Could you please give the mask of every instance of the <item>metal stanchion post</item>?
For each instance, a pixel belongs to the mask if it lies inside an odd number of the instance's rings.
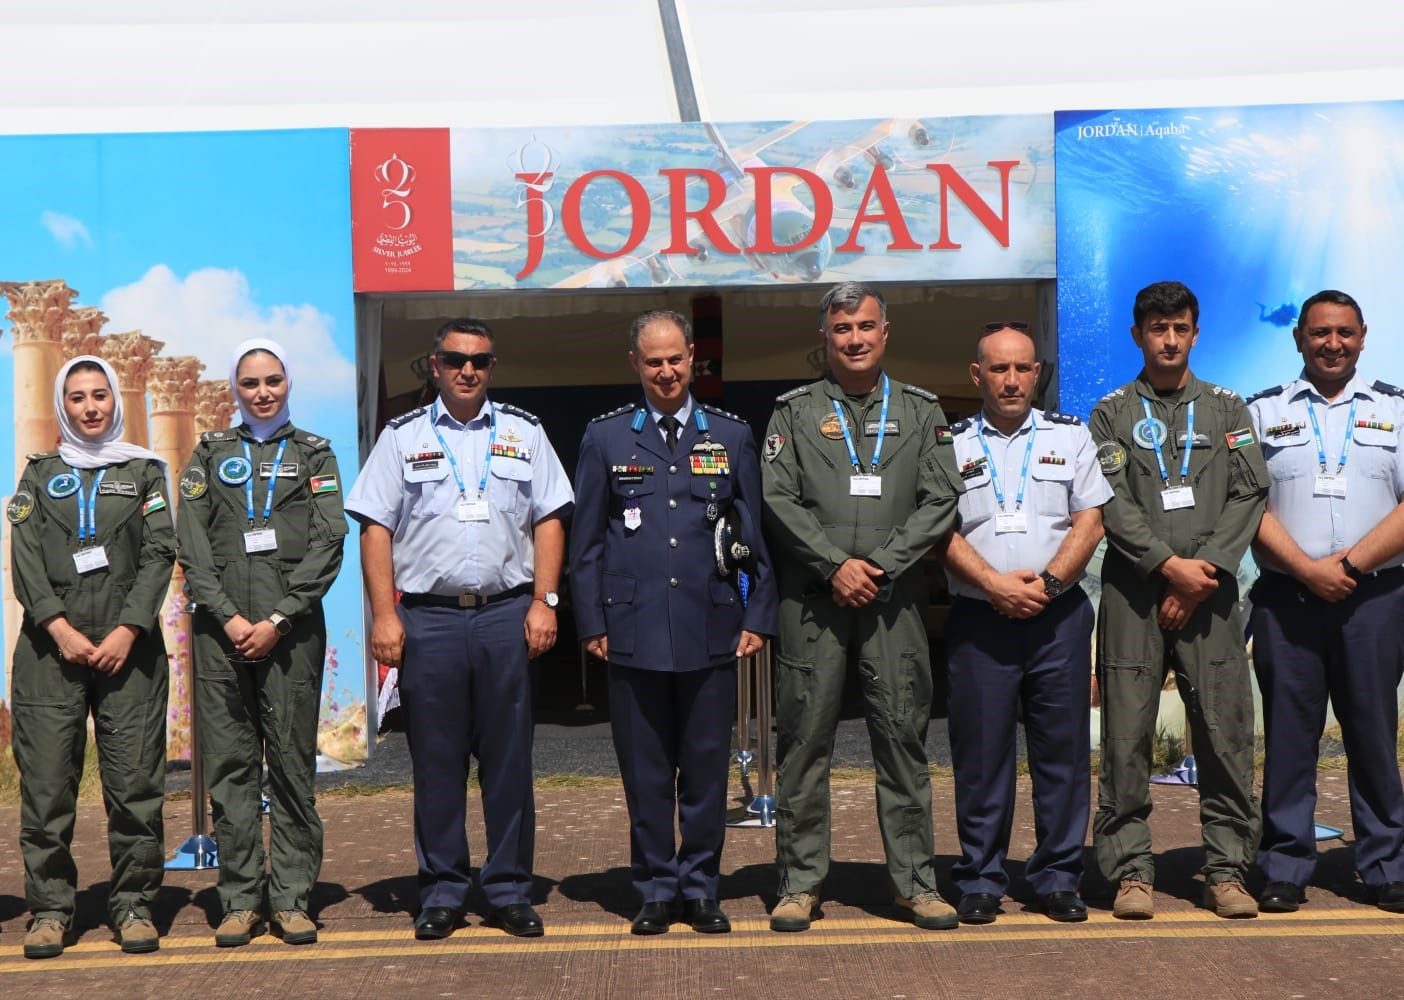
[[[773,696],[771,647],[768,643],[756,657],[757,665],[756,685],[758,768],[758,793],[748,808],[759,818],[759,826],[772,827],[775,822],[774,770],[771,753],[771,739]]]
[[[189,666],[191,749],[191,779],[192,833],[163,867],[167,870],[205,870],[218,868],[217,844],[209,833],[207,807],[207,792],[203,770],[197,707],[195,658],[192,645]],[[195,608],[194,603],[187,603],[184,609],[187,619],[186,634],[193,635],[190,620]]]
[[[738,668],[738,759],[741,763],[744,804],[729,816],[727,825],[735,827],[773,827],[775,804],[770,744],[772,705],[770,648],[768,644],[759,653],[742,661]],[[754,745],[750,737],[752,699],[755,707],[756,729]],[[752,762],[756,765],[756,792],[752,794],[749,779]],[[751,682],[755,683],[754,700],[751,696]],[[750,749],[752,745],[756,748],[753,756]]]

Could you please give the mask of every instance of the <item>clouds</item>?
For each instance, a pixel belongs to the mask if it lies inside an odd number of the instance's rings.
[[[85,224],[75,217],[46,209],[40,216],[40,223],[60,246],[66,249],[72,249],[79,245],[91,249],[95,244]]]
[[[199,269],[182,278],[164,264],[154,266],[133,284],[113,289],[102,297],[101,308],[111,319],[104,329],[109,333],[138,329],[153,339],[164,342],[163,356],[194,355],[206,364],[202,379],[227,379],[230,354],[241,341],[257,336],[272,339],[284,346],[289,360],[293,421],[317,427],[324,409],[344,410],[349,398],[354,406],[356,383],[354,361],[342,354],[333,336],[334,319],[310,304],[259,305],[242,271],[214,268]]]

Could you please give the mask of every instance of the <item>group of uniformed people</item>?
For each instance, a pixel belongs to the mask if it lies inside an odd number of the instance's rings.
[[[718,899],[737,661],[776,639],[778,931],[805,931],[817,915],[830,859],[829,771],[846,672],[855,663],[875,760],[879,824],[895,906],[922,929],[989,923],[999,916],[1013,813],[1017,719],[1026,727],[1038,841],[1025,875],[1050,919],[1086,920],[1080,888],[1088,815],[1093,609],[1078,580],[1106,535],[1094,670],[1102,698],[1101,770],[1092,841],[1099,868],[1116,886],[1116,917],[1154,915],[1148,784],[1159,692],[1173,668],[1199,764],[1206,906],[1224,918],[1296,910],[1312,873],[1316,757],[1329,697],[1347,746],[1357,869],[1381,909],[1404,913],[1404,797],[1394,752],[1404,639],[1404,392],[1356,373],[1366,325],[1354,299],[1330,290],[1307,299],[1294,334],[1303,376],[1245,401],[1190,372],[1199,303],[1185,285],[1161,281],[1137,294],[1130,333],[1145,357],[1138,379],[1104,396],[1089,422],[1032,407],[1041,369],[1026,322],[987,323],[970,370],[982,408],[950,426],[935,396],[886,372],[887,306],[876,288],[846,281],[820,300],[820,331],[831,374],[779,396],[760,450],[744,421],[692,397],[693,336],[686,318],[665,310],[635,319],[627,351],[643,397],[589,423],[572,487],[536,416],[488,398],[496,335],[478,319],[450,320],[437,332],[430,361],[437,399],[387,424],[344,504],[359,525],[373,655],[400,671],[413,773],[420,939],[446,938],[461,924],[473,883],[465,828],[469,757],[478,758],[488,852],[478,875],[491,925],[527,938],[545,930],[533,905],[532,660],[554,645],[566,553],[577,632],[587,651],[609,663],[610,720],[628,805],[636,935],[664,934],[677,919],[706,934],[731,930]],[[66,365],[55,387],[64,447],[32,458],[11,505],[16,593],[27,612],[15,656],[14,715],[33,958],[61,953],[71,923],[75,874],[69,849],[86,714],[95,714],[113,858],[111,917],[124,951],[158,947],[148,908],[161,874],[160,808],[166,665],[156,617],[176,551],[163,469],[154,454],[121,442],[121,398],[111,369],[88,357]],[[311,782],[324,633],[319,601],[338,571],[344,525],[338,472],[326,442],[287,422],[288,365],[277,345],[259,341],[236,351],[230,374],[245,422],[204,436],[180,482],[179,557],[195,603],[198,702],[220,847],[221,946],[246,943],[268,916],[289,943],[316,940],[306,901],[322,855]],[[959,858],[954,908],[938,890],[926,738],[933,693],[923,560],[937,554],[954,601],[946,630]],[[1262,810],[1253,793],[1253,710],[1236,573],[1250,544],[1263,571],[1253,595],[1254,663],[1263,695],[1268,748]],[[258,806],[259,762],[270,768],[272,875],[265,874]],[[1255,859],[1265,884],[1255,897],[1246,884]]]
[[[179,529],[172,517],[171,475],[157,454],[125,441],[121,389],[110,365],[91,355],[65,363],[55,380],[54,407],[63,440],[58,450],[31,455],[7,511],[12,533],[12,580],[24,614],[14,653],[12,695],[13,745],[21,783],[21,840],[30,923],[22,949],[31,959],[57,956],[72,941],[77,876],[71,849],[90,713],[97,745],[112,864],[108,913],[122,951],[142,954],[160,947],[150,908],[162,879],[168,665],[160,615],[178,559],[195,609],[190,619],[196,663],[195,702],[219,849],[220,947],[246,944],[270,919],[285,942],[315,942],[318,930],[306,911],[322,856],[322,827],[314,805],[316,736],[326,639],[321,600],[339,572],[347,526],[341,504],[339,471],[326,439],[295,428],[289,417],[290,374],[284,350],[272,340],[249,340],[232,353],[229,380],[243,420],[234,429],[204,433],[179,481]],[[267,765],[272,872],[264,851],[261,779]]]

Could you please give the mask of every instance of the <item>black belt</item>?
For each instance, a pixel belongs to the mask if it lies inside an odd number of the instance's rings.
[[[1362,580],[1380,579],[1387,580],[1404,573],[1404,566],[1393,566],[1362,574]],[[1295,584],[1304,589],[1309,589],[1291,574],[1268,569],[1260,569],[1260,577],[1270,580],[1283,581]]]
[[[500,601],[532,594],[533,584],[523,584],[509,590],[489,595],[465,593],[454,595],[422,594],[402,594],[400,603],[406,607],[427,606],[471,609],[480,607]]]

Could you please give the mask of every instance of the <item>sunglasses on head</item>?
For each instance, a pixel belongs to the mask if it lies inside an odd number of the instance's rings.
[[[485,370],[493,363],[495,355],[490,352],[482,352],[470,354],[453,351],[437,351],[435,355],[442,366],[452,369],[461,369],[470,364],[476,370]]]
[[[993,333],[1005,328],[1009,328],[1021,332],[1028,333],[1030,330],[1030,325],[1022,321],[992,321],[983,324],[983,331],[987,333]]]

